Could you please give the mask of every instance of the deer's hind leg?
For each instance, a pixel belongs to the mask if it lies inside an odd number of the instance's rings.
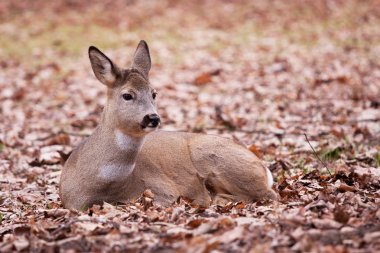
[[[264,199],[276,199],[277,194],[269,187],[267,170],[256,156],[244,147],[238,145],[227,139],[213,136],[199,136],[201,137],[191,139],[190,144],[191,148],[190,151],[192,162],[200,174],[207,179],[209,186],[208,188],[214,198],[225,201],[229,199],[236,201],[244,200],[249,202]]]

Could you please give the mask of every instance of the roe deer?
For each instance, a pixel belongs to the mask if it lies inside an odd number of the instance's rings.
[[[276,199],[276,194],[271,188],[273,181],[271,173],[252,152],[228,139],[216,136],[179,132],[155,131],[161,122],[155,106],[156,91],[150,86],[148,75],[151,65],[149,50],[145,41],[141,41],[135,51],[132,67],[128,69],[120,69],[105,55],[95,47],[89,47],[89,56],[93,71],[98,80],[107,86],[107,100],[100,123],[92,135],[72,152],[63,169],[60,181],[60,196],[65,207],[77,209],[87,208],[94,204],[102,204],[103,201],[112,203],[137,198],[145,189],[151,189],[155,196],[155,202],[165,205],[171,204],[180,196],[192,199],[193,203],[205,206],[215,203],[221,204],[231,201],[253,201],[265,198]]]

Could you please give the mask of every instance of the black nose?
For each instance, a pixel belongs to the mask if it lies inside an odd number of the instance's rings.
[[[155,114],[147,114],[149,115],[145,115],[143,119],[143,126],[148,127],[156,127],[158,126],[160,122],[160,118],[159,115]]]

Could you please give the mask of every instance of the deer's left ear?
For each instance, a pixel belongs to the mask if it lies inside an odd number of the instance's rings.
[[[149,50],[147,43],[143,40],[141,40],[135,52],[133,62],[132,67],[137,69],[138,70],[148,78],[148,76],[151,66],[151,60]]]

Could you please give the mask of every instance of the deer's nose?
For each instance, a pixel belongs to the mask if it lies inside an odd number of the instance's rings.
[[[160,118],[158,114],[147,114],[149,115],[145,115],[143,119],[143,126],[148,127],[154,127],[154,128],[158,126],[160,123]]]

